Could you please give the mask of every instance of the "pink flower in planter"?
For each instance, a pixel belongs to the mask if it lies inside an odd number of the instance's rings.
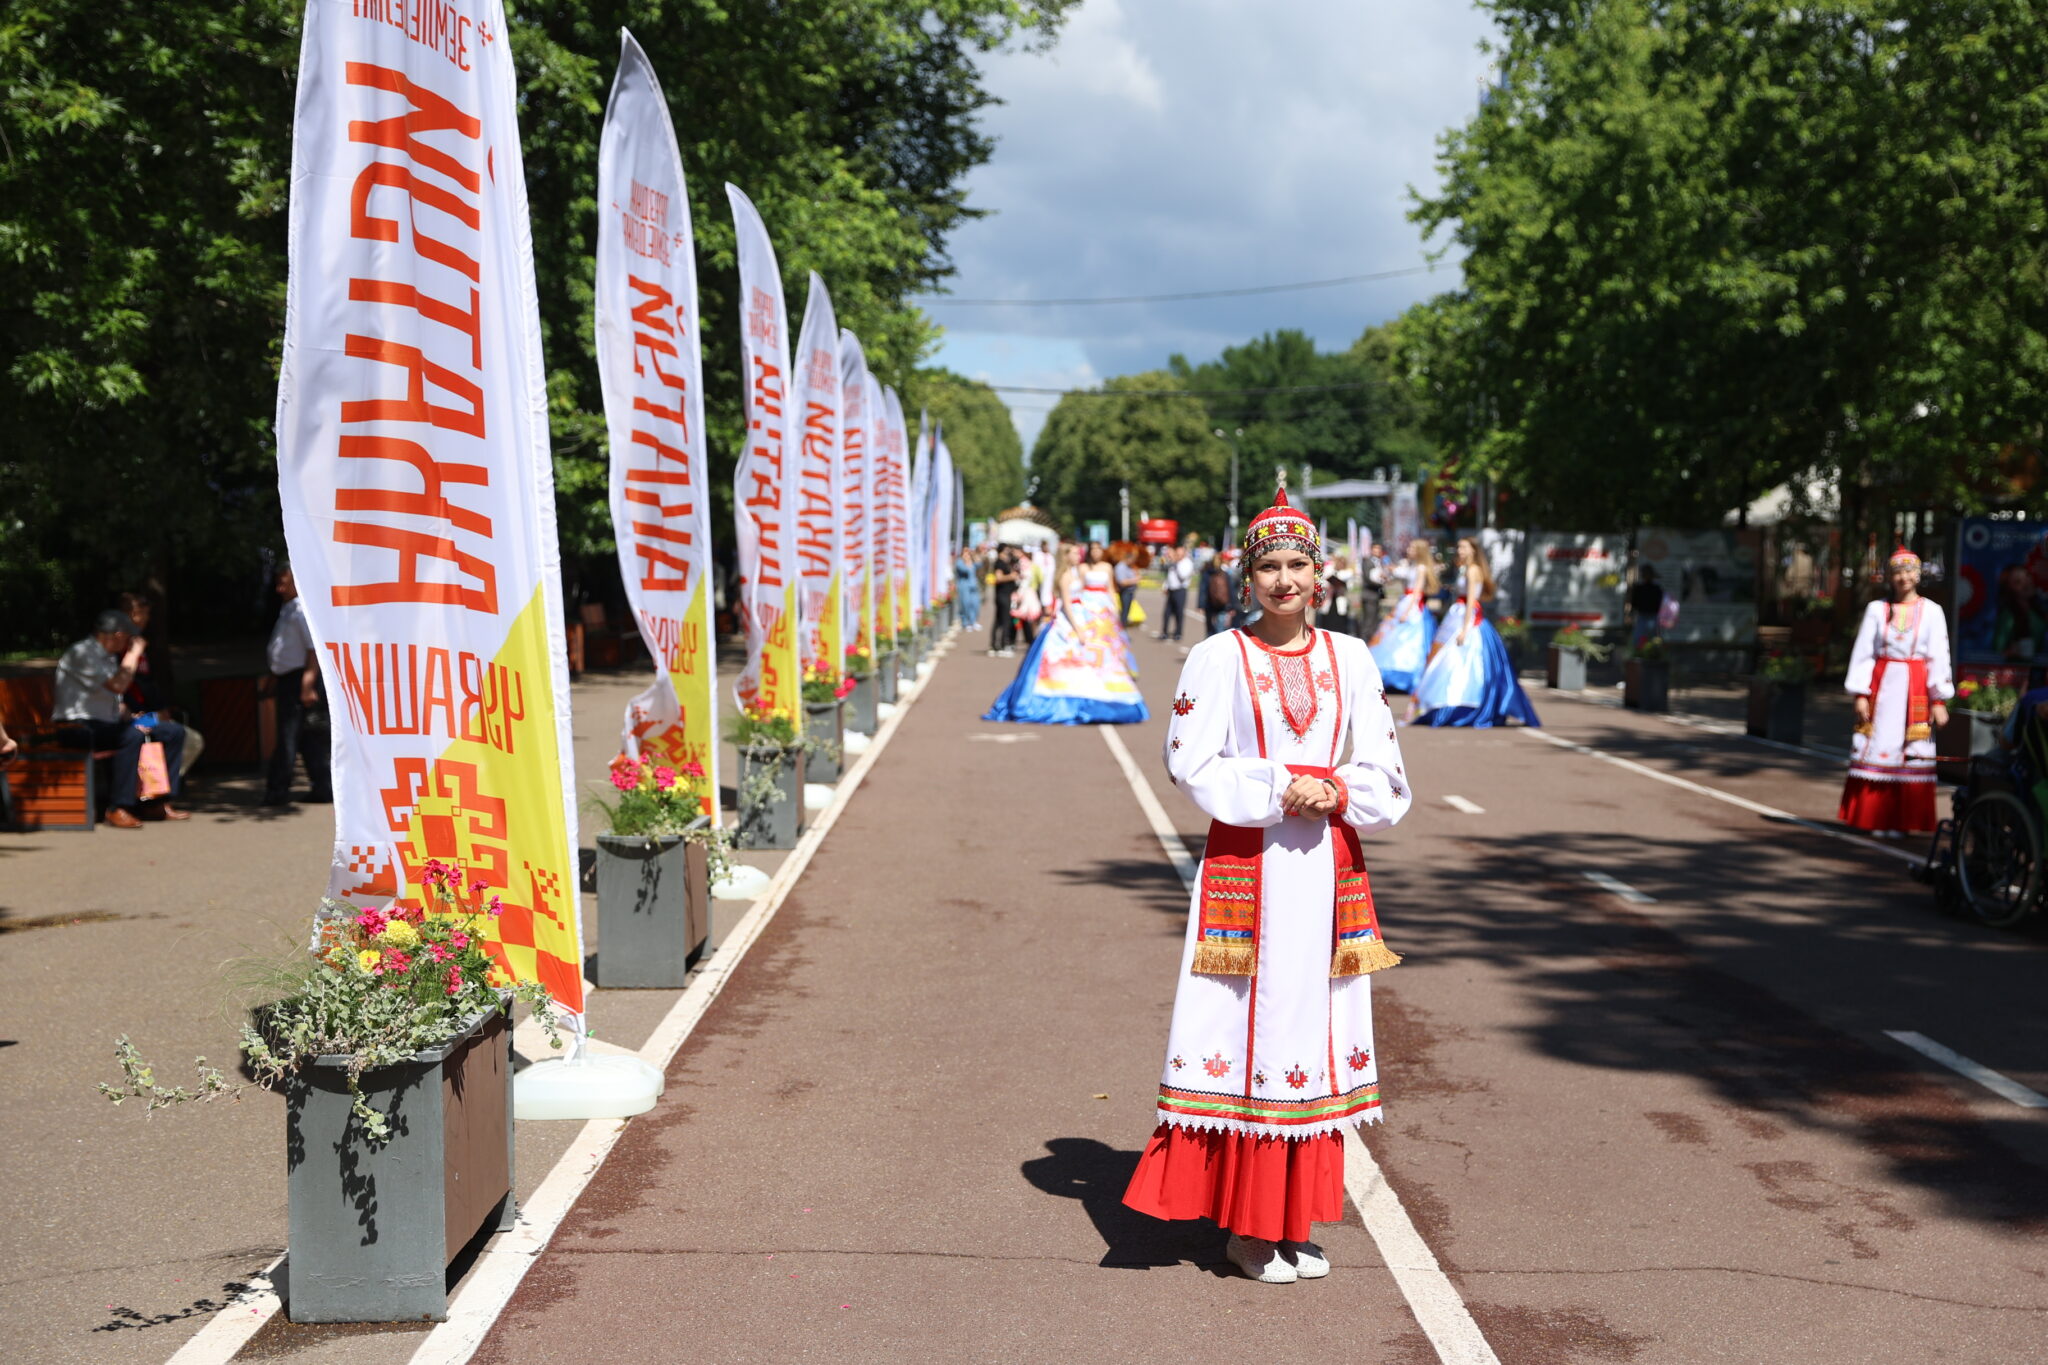
[[[627,762],[614,765],[609,776],[615,788],[623,792],[632,790],[640,783],[640,770],[637,764]]]
[[[356,922],[366,936],[374,938],[383,932],[388,923],[389,917],[387,910],[371,908],[363,911],[356,917]]]
[[[463,986],[461,973],[459,968],[450,966],[446,978],[446,992],[450,997],[460,994]]]
[[[450,941],[452,948],[459,952],[466,950],[469,945],[470,940],[468,935],[460,930],[451,932]]]
[[[686,763],[681,770],[684,775],[690,778],[703,778],[706,774],[704,766],[699,762],[693,760]]]
[[[391,948],[383,951],[378,968],[381,974],[398,974],[409,970],[412,965],[412,958],[401,949]]]
[[[676,770],[667,766],[661,766],[654,769],[654,776],[655,786],[660,790],[666,791],[671,789],[676,785],[678,776]]]
[[[502,913],[500,897],[494,894],[490,896],[486,904],[487,913],[494,918],[499,917]]]

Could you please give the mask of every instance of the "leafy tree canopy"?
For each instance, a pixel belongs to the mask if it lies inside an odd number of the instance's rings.
[[[1100,390],[1066,394],[1051,411],[1032,452],[1031,471],[1038,481],[1037,501],[1060,522],[1070,525],[1093,519],[1118,524],[1120,489],[1128,485],[1133,526],[1140,515],[1178,519],[1186,529],[1218,536],[1227,520],[1229,447],[1212,434],[1213,422],[1206,408],[1183,377],[1162,370],[1109,379]],[[1260,477],[1247,466],[1245,488],[1256,487]]]
[[[1537,520],[1592,529],[1642,522],[1709,523],[1782,481],[1837,480],[1853,526],[1868,505],[1981,505],[2025,495],[2011,479],[2015,448],[2039,447],[2048,370],[2048,30],[2031,0],[1829,0],[1793,7],[1752,0],[1584,0],[1568,5],[1487,2],[1501,30],[1497,84],[1471,121],[1442,140],[1443,192],[1420,200],[1416,220],[1463,249],[1466,288],[1404,318],[1395,335],[1434,436],[1521,495]]]
[[[81,0],[26,0],[0,20],[0,136],[0,379],[12,423],[9,458],[0,462],[0,601],[9,602],[7,645],[62,639],[115,588],[154,581],[177,608],[197,609],[279,540],[271,430],[285,268],[285,210],[300,6],[291,0],[109,6]],[[793,301],[815,268],[883,380],[905,386],[935,331],[907,299],[948,275],[945,238],[968,215],[963,176],[993,150],[974,118],[990,101],[974,59],[1010,39],[1048,43],[1073,0],[846,0],[803,8],[743,0],[531,0],[514,6],[510,38],[522,79],[520,118],[532,214],[565,555],[599,564],[611,550],[604,501],[605,441],[590,319],[598,139],[621,26],[631,27],[660,70],[682,149],[699,252],[712,470],[723,527],[740,430],[735,259],[722,182],[747,188],[773,233]]]

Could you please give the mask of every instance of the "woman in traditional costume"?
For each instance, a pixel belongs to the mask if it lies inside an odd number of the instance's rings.
[[[1337,1221],[1343,1214],[1342,1130],[1380,1117],[1369,973],[1400,961],[1380,939],[1358,835],[1388,828],[1406,814],[1411,798],[1378,670],[1362,640],[1309,626],[1306,609],[1320,596],[1321,545],[1312,524],[1288,505],[1283,487],[1275,505],[1250,522],[1245,535],[1245,599],[1264,609],[1256,624],[1209,637],[1190,650],[1176,694],[1164,757],[1172,779],[1212,819],[1189,922],[1159,1093],[1157,1125],[1123,1199],[1131,1208],[1166,1219],[1209,1217],[1230,1232],[1226,1254],[1249,1278],[1270,1283],[1326,1275],[1330,1265],[1310,1239],[1312,1221]]]
[[[1435,631],[1433,616],[1425,602],[1436,594],[1440,585],[1428,542],[1416,538],[1408,547],[1407,560],[1392,570],[1404,592],[1392,612],[1379,623],[1370,640],[1371,655],[1387,688],[1412,693],[1426,665]]]
[[[1474,540],[1463,538],[1457,542],[1458,596],[1446,613],[1428,664],[1412,695],[1411,717],[1418,714],[1428,725],[1486,728],[1504,724],[1511,718],[1533,727],[1541,724],[1518,680],[1504,642],[1484,613],[1485,604],[1495,596],[1496,586],[1483,556]]]
[[[985,720],[1056,724],[1143,723],[1149,714],[1137,687],[1138,672],[1121,618],[1120,602],[1110,569],[1097,545],[1085,566],[1069,567],[1057,580],[1058,606],[1025,655],[1015,678],[984,715]]]
[[[1902,547],[1888,561],[1890,601],[1874,601],[1867,606],[1852,652],[1844,686],[1854,699],[1856,725],[1851,745],[1851,764],[1838,814],[1843,823],[1890,839],[1936,827],[1936,748],[1933,731],[1947,722],[1946,702],[1953,696],[1948,628],[1941,607],[1919,596],[1920,558]]]

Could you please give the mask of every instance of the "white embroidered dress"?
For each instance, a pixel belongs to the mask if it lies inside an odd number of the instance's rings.
[[[1174,701],[1165,757],[1173,782],[1216,822],[1263,831],[1255,975],[1198,974],[1193,967],[1201,931],[1202,888],[1195,891],[1161,1083],[1159,1120],[1175,1126],[1301,1139],[1378,1119],[1379,1104],[1369,975],[1331,976],[1337,836],[1328,817],[1282,816],[1280,801],[1296,767],[1332,773],[1349,796],[1340,819],[1360,834],[1389,828],[1407,812],[1412,799],[1378,670],[1363,640],[1316,629],[1306,648],[1283,656],[1242,630],[1207,637],[1189,653]]]
[[[1932,788],[1936,780],[1936,744],[1931,732],[1909,736],[1910,660],[1923,660],[1927,698],[1944,703],[1954,695],[1948,630],[1944,613],[1938,605],[1923,598],[1908,608],[1896,608],[1882,600],[1868,604],[1856,637],[1843,686],[1851,695],[1871,695],[1880,662],[1887,664],[1871,699],[1872,715],[1867,727],[1859,726],[1852,739],[1850,778],[1865,783],[1902,783]]]

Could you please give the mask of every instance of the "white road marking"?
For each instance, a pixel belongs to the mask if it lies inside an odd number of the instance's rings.
[[[1886,1035],[1964,1076],[2005,1099],[2026,1108],[2048,1108],[2048,1097],[1976,1062],[1917,1032],[1885,1030]]]
[[[967,737],[970,742],[979,742],[1003,744],[1013,744],[1027,742],[1034,742],[1040,739],[1040,735],[1025,733],[1013,733],[1007,734],[982,732],[971,734]]]
[[[1500,1365],[1457,1290],[1439,1264],[1355,1128],[1344,1129],[1344,1186],[1413,1312],[1444,1365]]]
[[[448,1318],[423,1337],[409,1365],[462,1365],[471,1358],[577,1198],[593,1178],[630,1120],[589,1120],[517,1213],[516,1224],[481,1253],[449,1304]],[[913,694],[891,709],[868,748],[844,775],[833,804],[814,821],[761,896],[736,924],[721,947],[693,971],[684,990],[637,1054],[664,1071],[778,909],[904,718]],[[286,1258],[280,1257],[250,1280],[250,1287],[227,1304],[172,1356],[166,1365],[226,1365],[282,1305],[269,1280]],[[950,639],[936,646],[934,658],[950,651]]]
[[[1866,850],[1885,854],[1916,865],[1924,861],[1918,854],[1869,839],[1845,829],[1833,828],[1739,796],[1655,769],[1646,765],[1548,734],[1541,729],[1517,726],[1515,731],[1554,746],[1592,757],[1661,782],[1726,803],[1779,822],[1794,824],[1815,833],[1852,844]]]
[[[1485,813],[1483,808],[1470,800],[1459,795],[1446,795],[1443,799],[1447,805],[1464,814],[1471,815],[1481,815]]]
[[[1656,904],[1655,898],[1603,872],[1584,868],[1580,875],[1586,880],[1633,904]]]
[[[1500,1365],[1477,1324],[1355,1130],[1345,1131],[1344,1183],[1348,1193],[1395,1280],[1444,1365]],[[1112,724],[1097,726],[1172,865],[1190,890],[1196,885],[1199,868]]]

